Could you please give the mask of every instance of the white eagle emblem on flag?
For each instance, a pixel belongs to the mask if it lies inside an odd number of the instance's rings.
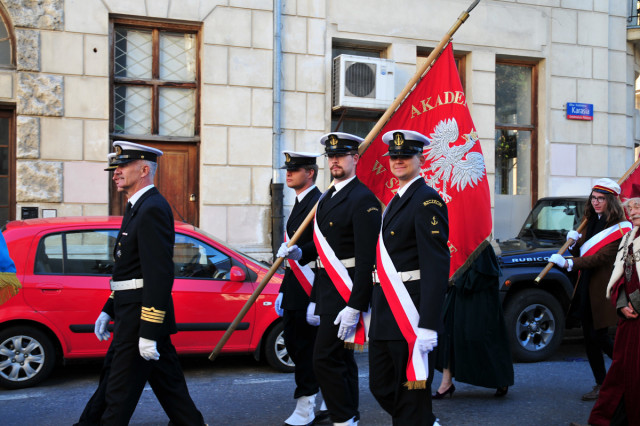
[[[447,204],[452,198],[447,192],[447,188],[455,188],[460,192],[468,185],[472,187],[482,180],[485,174],[485,164],[481,152],[469,152],[479,140],[478,135],[474,130],[462,137],[467,141],[461,145],[451,145],[459,139],[459,130],[455,118],[441,120],[435,127],[429,138],[430,144],[425,147],[426,163],[428,167],[424,169],[422,173],[428,185],[437,190]]]

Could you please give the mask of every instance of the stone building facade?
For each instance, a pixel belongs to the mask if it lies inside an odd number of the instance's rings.
[[[341,53],[395,60],[394,92],[398,93],[471,0],[409,0],[398,2],[372,0],[123,0],[0,0],[0,11],[7,35],[0,34],[0,120],[6,120],[5,145],[6,183],[5,219],[21,217],[23,207],[36,207],[38,217],[50,211],[59,216],[118,214],[108,175],[103,170],[111,141],[123,138],[154,144],[187,145],[194,149],[187,165],[195,175],[195,190],[184,191],[196,209],[195,224],[232,245],[263,258],[270,258],[272,236],[272,182],[283,183],[279,150],[320,151],[319,136],[336,129],[366,134],[383,111],[332,107],[332,58]],[[482,0],[454,37],[454,48],[470,109],[481,140],[491,189],[496,237],[509,237],[519,226],[537,196],[587,194],[594,181],[601,177],[619,178],[635,160],[634,147],[640,141],[635,106],[635,83],[640,71],[640,56],[627,21],[634,0]],[[130,88],[142,79],[129,77],[137,57],[132,52],[133,34],[160,45],[159,69],[165,65],[163,40],[180,40],[183,32],[196,48],[180,47],[176,61],[197,61],[183,96],[165,89],[175,86],[172,80],[152,77],[144,81],[161,101],[150,108],[150,133],[134,131],[118,114],[118,101],[128,108],[145,106],[143,101],[135,101]],[[174,116],[192,126],[192,132],[175,136],[162,135],[163,116]],[[567,120],[567,102],[593,104],[593,121]],[[125,73],[117,73],[119,40],[127,44]],[[320,170],[319,186],[324,190],[329,178]],[[293,197],[285,188],[284,206],[292,206]],[[10,45],[10,54],[2,56],[3,45]],[[274,79],[274,70],[281,70],[282,80]],[[281,22],[281,31],[274,31],[274,20]]]

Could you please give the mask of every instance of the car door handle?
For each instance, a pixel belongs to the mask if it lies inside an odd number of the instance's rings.
[[[36,285],[36,288],[41,290],[44,293],[49,293],[53,292],[57,293],[61,291],[62,289],[62,284],[52,283],[43,283],[45,284],[40,284]]]

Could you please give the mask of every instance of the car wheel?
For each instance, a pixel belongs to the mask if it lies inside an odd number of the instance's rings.
[[[53,370],[55,363],[55,350],[50,338],[44,333],[32,327],[26,326],[17,326],[8,328],[0,332],[0,386],[9,389],[16,389],[30,387],[44,380]]]
[[[538,289],[527,289],[518,293],[511,298],[505,308],[505,318],[508,336],[513,357],[518,361],[529,362],[536,362],[546,359],[556,351],[563,338],[565,322],[563,309],[558,301],[548,292]]]
[[[265,343],[265,356],[268,363],[274,368],[279,371],[287,373],[293,372],[295,368],[295,364],[289,355],[285,345],[283,334],[283,323],[281,320],[272,328],[267,336]]]

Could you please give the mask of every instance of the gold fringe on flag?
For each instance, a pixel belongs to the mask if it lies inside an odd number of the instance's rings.
[[[0,272],[0,306],[6,302],[14,296],[18,294],[18,292],[22,287],[15,273],[7,272]]]
[[[344,347],[348,349],[351,349],[355,351],[361,352],[365,351],[363,350],[368,347],[368,344],[366,342],[363,346],[363,344],[356,344],[352,342],[344,342]]]
[[[404,383],[404,385],[408,390],[425,389],[426,389],[426,380],[421,380],[417,381],[409,381]]]

